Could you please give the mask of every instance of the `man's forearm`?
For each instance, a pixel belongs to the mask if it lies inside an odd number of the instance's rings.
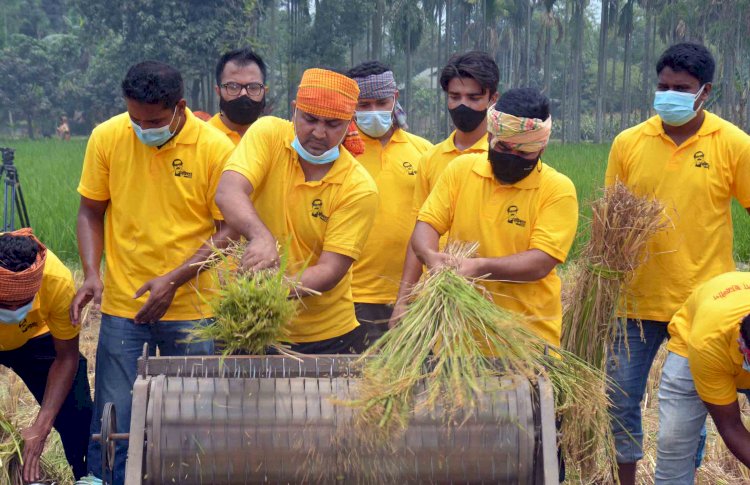
[[[253,188],[244,176],[235,172],[225,172],[222,176],[215,198],[216,203],[225,218],[226,223],[249,241],[257,237],[272,237],[270,232],[260,218],[250,198]]]
[[[56,357],[50,368],[46,384],[43,400],[34,425],[43,427],[47,431],[51,430],[55,420],[70,390],[78,368],[79,359],[77,353],[69,356]]]
[[[541,279],[549,274],[558,262],[553,258],[542,251],[537,249],[533,249],[506,256],[494,258],[474,258],[474,262],[478,268],[477,273],[486,274],[490,279],[497,280],[524,282],[536,281]]]
[[[750,432],[740,423],[735,425],[726,427],[729,429],[719,428],[719,432],[728,448],[735,456],[740,461],[746,466],[750,468]]]
[[[79,251],[79,255],[82,263],[82,268],[86,277],[93,274],[99,275],[100,267],[103,251],[104,227],[103,217],[93,213],[89,210],[82,207],[78,214],[77,223],[77,235]]]
[[[168,273],[171,282],[178,287],[183,285],[195,277],[202,268],[201,263],[207,260],[215,249],[223,249],[227,247],[232,240],[238,238],[238,234],[226,223],[218,221],[216,233],[205,243],[187,260],[181,265]]]
[[[397,301],[401,301],[408,297],[414,286],[419,280],[422,274],[423,267],[413,250],[411,244],[408,244],[398,293],[397,297]]]

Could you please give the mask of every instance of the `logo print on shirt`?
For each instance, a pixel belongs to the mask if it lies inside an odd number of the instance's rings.
[[[192,178],[192,172],[188,172],[183,169],[184,162],[180,159],[176,159],[172,161],[172,166],[174,173],[174,177]]]
[[[710,168],[710,164],[706,161],[705,160],[705,156],[704,152],[700,151],[696,151],[693,156],[695,164],[694,166],[700,168],[704,168],[708,169]]]
[[[525,227],[526,221],[521,219],[517,215],[518,211],[518,207],[516,205],[512,205],[507,208],[507,222],[510,224],[514,224],[521,227]]]
[[[323,203],[321,199],[314,199],[312,203],[312,214],[311,212],[312,217],[316,217],[320,219],[324,222],[328,222],[329,217],[323,214]]]
[[[413,176],[417,174],[417,171],[416,171],[411,163],[407,161],[406,161],[402,163],[403,166],[406,170],[408,175]]]

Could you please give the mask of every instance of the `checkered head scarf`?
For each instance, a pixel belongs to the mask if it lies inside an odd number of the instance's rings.
[[[2,234],[4,235],[28,237],[34,241],[39,247],[35,262],[29,267],[24,270],[17,272],[11,271],[0,265],[0,299],[4,305],[10,305],[12,306],[24,304],[34,298],[41,288],[44,269],[47,253],[47,249],[33,234],[31,228],[24,228],[13,232]]]
[[[551,116],[544,120],[520,117],[498,111],[492,106],[488,109],[487,118],[487,131],[494,136],[490,146],[491,150],[500,141],[514,150],[529,153],[537,152],[546,147],[550,139],[552,124]]]
[[[386,71],[380,74],[374,74],[363,77],[355,77],[353,78],[358,84],[360,91],[359,98],[366,99],[382,99],[394,96],[398,90],[395,80],[394,75],[392,71]],[[408,129],[407,116],[401,105],[397,100],[394,109],[394,118],[399,128],[404,129]]]

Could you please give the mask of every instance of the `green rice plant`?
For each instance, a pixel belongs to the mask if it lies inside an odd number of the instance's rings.
[[[212,257],[206,264],[215,267],[218,290],[207,299],[215,316],[190,331],[190,337],[199,340],[214,340],[221,349],[223,355],[240,354],[263,355],[271,348],[287,352],[280,346],[288,339],[290,323],[298,311],[299,301],[293,294],[299,286],[297,282],[286,275],[288,264],[288,251],[282,252],[279,267],[255,272],[238,271],[245,245],[233,242],[226,250],[214,250]]]
[[[23,485],[23,461],[22,457],[23,449],[23,440],[20,433],[14,424],[9,421],[5,416],[0,415],[0,483],[10,485]],[[42,477],[38,482],[49,483],[61,483],[65,480],[69,480],[70,474],[70,469],[64,455],[61,462],[57,457],[53,457],[46,453],[40,459],[40,470]]]

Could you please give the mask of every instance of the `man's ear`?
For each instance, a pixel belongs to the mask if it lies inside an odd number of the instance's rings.
[[[399,92],[397,89],[394,94],[395,102],[398,102],[399,96]]]
[[[214,90],[216,94],[220,99],[221,97],[221,90],[220,86],[216,85],[214,85]]]
[[[499,98],[499,92],[496,91],[491,97],[490,95],[490,100],[489,106],[494,106],[497,102]]]

